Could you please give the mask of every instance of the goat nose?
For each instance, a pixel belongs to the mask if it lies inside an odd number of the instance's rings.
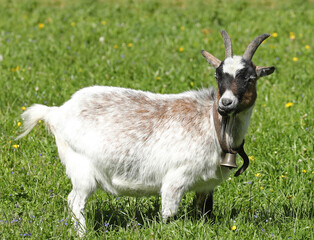
[[[232,104],[232,100],[228,98],[223,98],[222,100],[222,104],[225,106],[230,106],[228,105]]]

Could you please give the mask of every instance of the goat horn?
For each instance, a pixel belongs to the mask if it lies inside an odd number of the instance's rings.
[[[271,35],[269,34],[262,34],[253,40],[248,46],[243,55],[243,58],[246,60],[251,61],[252,58],[255,52],[261,43]]]
[[[233,55],[232,45],[230,37],[226,31],[224,30],[222,30],[221,33],[222,36],[224,41],[225,49],[225,58],[232,57]]]
[[[209,63],[215,68],[218,68],[221,62],[221,61],[209,53],[204,50],[202,50],[201,53],[203,56],[208,62]]]

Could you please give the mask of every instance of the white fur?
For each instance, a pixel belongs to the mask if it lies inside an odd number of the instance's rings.
[[[228,126],[227,124],[226,134],[227,138],[226,137],[227,143],[227,144],[233,148],[236,148],[241,145],[249,126],[250,121],[254,104],[253,106],[235,115],[231,115],[230,118]],[[233,136],[237,136],[236,138]]]
[[[240,56],[232,56],[234,57],[229,57],[224,60],[223,68],[223,72],[226,73],[230,74],[231,76],[236,77],[237,72],[242,69],[244,68],[244,64],[242,62],[242,57]]]
[[[219,106],[220,106],[224,107],[222,103],[222,100],[226,98],[227,99],[233,100],[232,101],[232,103],[227,107],[234,108],[238,105],[238,98],[234,95],[232,91],[228,89],[228,90],[225,91],[221,97],[219,101]]]
[[[25,136],[36,124],[39,119],[43,119],[55,137],[56,142],[61,160],[65,166],[67,175],[72,181],[73,189],[68,198],[69,206],[82,227],[81,234],[85,227],[85,221],[82,213],[87,199],[97,188],[101,188],[110,193],[117,195],[142,196],[143,195],[160,194],[162,198],[162,217],[165,219],[176,214],[183,192],[194,191],[208,193],[229,176],[229,169],[218,165],[222,160],[222,152],[215,132],[212,112],[213,100],[213,89],[206,89],[176,94],[162,95],[128,89],[109,87],[94,86],[80,90],[73,95],[71,99],[59,107],[49,107],[41,105],[35,105],[27,109],[22,116],[25,121],[25,132],[20,137]],[[241,124],[241,119],[236,125]]]

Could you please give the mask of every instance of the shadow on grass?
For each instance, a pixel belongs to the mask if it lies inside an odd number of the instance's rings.
[[[130,227],[135,228],[133,227],[149,226],[155,223],[161,223],[162,221],[160,213],[161,205],[160,197],[140,198],[125,197],[115,200],[111,196],[110,199],[103,201],[97,201],[92,205],[92,210],[87,213],[87,219],[90,219],[96,232],[117,231],[126,230]],[[203,216],[197,207],[195,201],[190,200],[181,204],[177,217],[179,221],[190,221],[195,224],[202,221],[206,224],[214,225],[222,222],[230,221],[230,219],[236,219],[239,217],[246,222],[254,222],[257,224],[268,221],[271,219],[277,223],[286,222],[288,217],[293,221],[296,217],[299,219],[308,219],[313,217],[314,208],[310,205],[303,206],[283,203],[270,208],[261,206],[253,211],[248,210],[243,210],[242,206],[219,206],[219,203],[215,202],[213,213],[209,216]],[[175,217],[169,221],[176,221]]]

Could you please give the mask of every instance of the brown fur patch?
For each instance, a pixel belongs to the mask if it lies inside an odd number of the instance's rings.
[[[255,102],[257,97],[256,86],[256,81],[250,84],[242,98],[242,99],[238,107],[237,111],[240,112],[244,110],[249,108],[254,105]]]

